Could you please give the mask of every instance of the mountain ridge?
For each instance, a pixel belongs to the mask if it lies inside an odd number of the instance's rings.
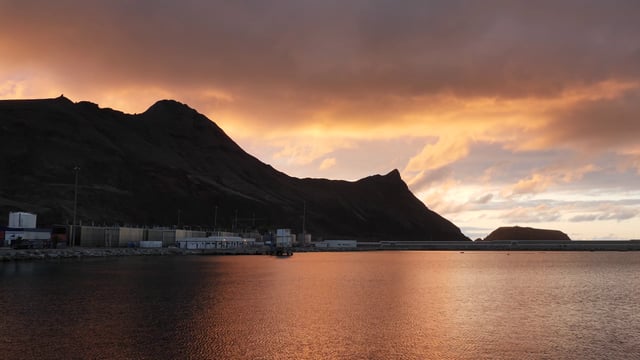
[[[2,153],[0,188],[0,212],[20,210],[39,213],[39,223],[49,224],[69,222],[73,205],[74,166],[78,165],[78,218],[85,223],[134,223],[142,225],[185,225],[233,229],[271,227],[301,228],[303,207],[307,209],[307,230],[322,238],[341,237],[376,240],[468,240],[454,224],[430,210],[412,194],[396,168],[385,175],[374,175],[355,181],[334,180],[290,177],[244,151],[214,122],[190,107],[174,100],[159,100],[140,114],[128,114],[85,101],[75,103],[64,97],[52,99],[18,100],[0,100],[0,149]]]

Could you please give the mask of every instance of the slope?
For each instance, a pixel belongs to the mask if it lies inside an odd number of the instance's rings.
[[[300,179],[287,176],[246,153],[214,123],[186,105],[170,100],[159,101],[142,114],[131,115],[85,102],[74,103],[63,97],[53,99],[0,101],[0,212],[5,213],[18,210],[36,212],[40,224],[67,223],[72,219],[75,175],[73,168],[78,165],[78,218],[84,223],[106,224],[171,225],[236,230],[252,228],[288,227],[301,232],[303,207],[307,209],[306,227],[316,238],[341,237],[377,240],[387,239],[418,240],[468,240],[455,225],[430,210],[412,194],[396,170],[384,176],[376,175],[354,182],[319,179]]]

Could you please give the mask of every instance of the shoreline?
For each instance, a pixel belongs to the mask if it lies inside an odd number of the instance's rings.
[[[266,248],[208,249],[181,249],[176,247],[158,248],[86,248],[80,247],[56,249],[14,249],[5,247],[0,249],[0,262],[27,261],[48,261],[55,260],[136,256],[180,256],[193,255],[208,256],[243,255],[269,255]],[[600,243],[594,243],[589,246],[582,242],[581,246],[574,246],[564,247],[547,244],[534,244],[514,246],[503,243],[490,246],[470,243],[452,244],[434,244],[414,246],[401,246],[369,247],[365,246],[354,248],[314,248],[310,247],[294,248],[294,253],[335,252],[390,251],[435,251],[484,252],[488,251],[507,252],[534,252],[538,251],[551,252],[617,252],[640,251],[640,243],[625,243],[623,247],[618,243],[612,243],[607,246]]]
[[[132,256],[164,256],[187,255],[200,255],[200,252],[196,252],[192,250],[187,250],[176,248],[88,248],[77,247],[73,248],[53,249],[22,249],[0,248],[0,262],[43,260],[56,260],[71,259],[94,258],[117,257]]]

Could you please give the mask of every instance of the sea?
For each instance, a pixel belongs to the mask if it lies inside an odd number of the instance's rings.
[[[640,252],[531,252],[375,251],[298,253],[288,258],[265,256],[159,256],[0,263],[0,359],[509,359],[640,359]]]

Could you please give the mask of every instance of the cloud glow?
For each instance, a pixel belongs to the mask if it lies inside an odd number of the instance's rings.
[[[274,2],[172,1],[111,1],[107,2],[15,0],[0,0],[0,99],[67,96],[74,101],[86,100],[130,113],[141,113],[160,98],[184,102],[212,119],[248,152],[293,176],[352,180],[398,168],[414,193],[430,207],[477,236],[486,236],[477,230],[516,224],[555,227],[581,238],[640,238],[640,127],[640,24],[637,20],[639,2],[583,0],[520,2],[493,0],[456,5],[448,1],[351,1],[346,3],[283,1]],[[633,201],[620,205],[620,198]]]

